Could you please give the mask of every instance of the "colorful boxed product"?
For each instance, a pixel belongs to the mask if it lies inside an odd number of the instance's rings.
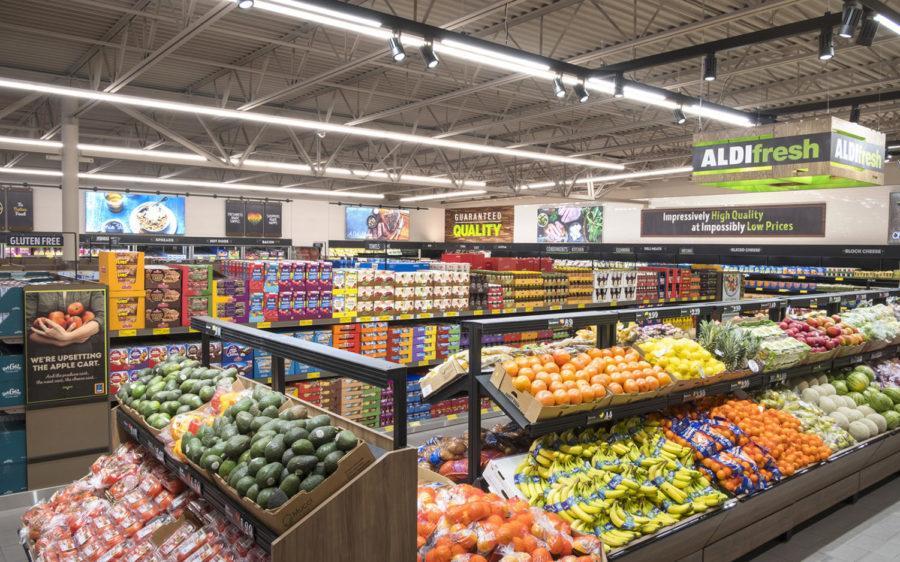
[[[22,355],[18,354],[12,354],[8,355],[0,355],[0,407],[20,406],[24,404],[24,359]]]
[[[186,295],[183,297],[182,320],[182,325],[189,327],[192,317],[197,316],[209,316],[211,313],[211,303],[212,297],[209,295],[202,295],[190,296]]]
[[[145,293],[142,289],[133,291],[111,291],[109,294],[109,308],[108,312],[109,326],[110,330],[143,329],[145,326]]]
[[[122,291],[141,291],[145,290],[144,281],[144,252],[108,251],[101,251],[98,257],[99,263],[99,279],[101,283],[107,285],[111,292]]]
[[[165,362],[168,357],[168,345],[151,345],[147,347],[148,357],[148,367],[153,367],[160,363]]]
[[[182,272],[182,293],[187,296],[210,295],[212,291],[212,266],[203,264],[192,264],[188,265],[178,265]]]

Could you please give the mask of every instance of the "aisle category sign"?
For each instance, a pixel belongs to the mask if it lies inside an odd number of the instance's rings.
[[[514,226],[514,206],[500,206],[498,207],[461,208],[445,210],[445,242],[512,242]]]
[[[694,135],[692,155],[693,181],[706,185],[748,191],[780,191],[871,186],[884,185],[885,134],[831,116],[813,119],[784,123],[778,123],[742,129],[701,133]]]
[[[663,208],[645,209],[641,211],[641,237],[801,237],[825,237],[826,205],[822,203],[791,205],[765,205],[730,207],[684,208]]]

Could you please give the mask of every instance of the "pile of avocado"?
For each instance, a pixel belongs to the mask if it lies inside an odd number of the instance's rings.
[[[196,409],[211,400],[220,382],[233,382],[238,374],[237,369],[231,368],[223,370],[203,367],[198,360],[189,359],[182,355],[173,355],[163,362],[151,368],[144,369],[139,372],[137,380],[121,385],[116,395],[119,402],[128,406],[139,413],[152,428],[161,429],[167,425],[173,416]]]
[[[249,397],[243,398],[228,408],[209,426],[202,426],[194,436],[185,436],[182,440],[182,453],[200,467],[215,472],[242,497],[246,497],[264,509],[276,509],[300,491],[311,492],[337,469],[338,461],[358,444],[358,439],[352,432],[331,426],[328,414],[309,418],[305,406],[294,406],[278,412],[287,397],[264,387],[256,387]]]

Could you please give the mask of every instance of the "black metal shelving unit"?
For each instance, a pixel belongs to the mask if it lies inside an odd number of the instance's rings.
[[[407,370],[404,366],[364,356],[316,343],[204,316],[192,317],[191,327],[201,333],[202,347],[201,355],[204,365],[209,365],[209,344],[211,338],[225,339],[268,352],[272,355],[272,387],[279,392],[285,391],[285,359],[290,359],[319,369],[322,375],[350,378],[381,388],[387,388],[390,380],[392,382],[394,395],[406,397],[407,391]],[[394,407],[394,419],[393,440],[395,450],[407,445],[407,409],[405,400],[397,400]]]

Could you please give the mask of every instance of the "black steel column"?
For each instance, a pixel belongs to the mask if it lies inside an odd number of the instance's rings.
[[[469,442],[468,447],[468,480],[471,484],[480,476],[481,430],[480,388],[476,377],[481,374],[482,368],[481,354],[482,342],[482,331],[480,326],[472,325],[468,329],[469,352],[468,425]]]
[[[408,421],[407,410],[407,380],[405,372],[393,375],[393,430],[394,448],[399,449],[407,446]]]
[[[210,337],[208,333],[202,331],[201,336],[201,362],[205,367],[209,367],[210,363]]]
[[[272,355],[272,369],[271,384],[273,389],[277,392],[284,393],[286,388],[285,383],[285,361],[284,357],[276,356]]]

